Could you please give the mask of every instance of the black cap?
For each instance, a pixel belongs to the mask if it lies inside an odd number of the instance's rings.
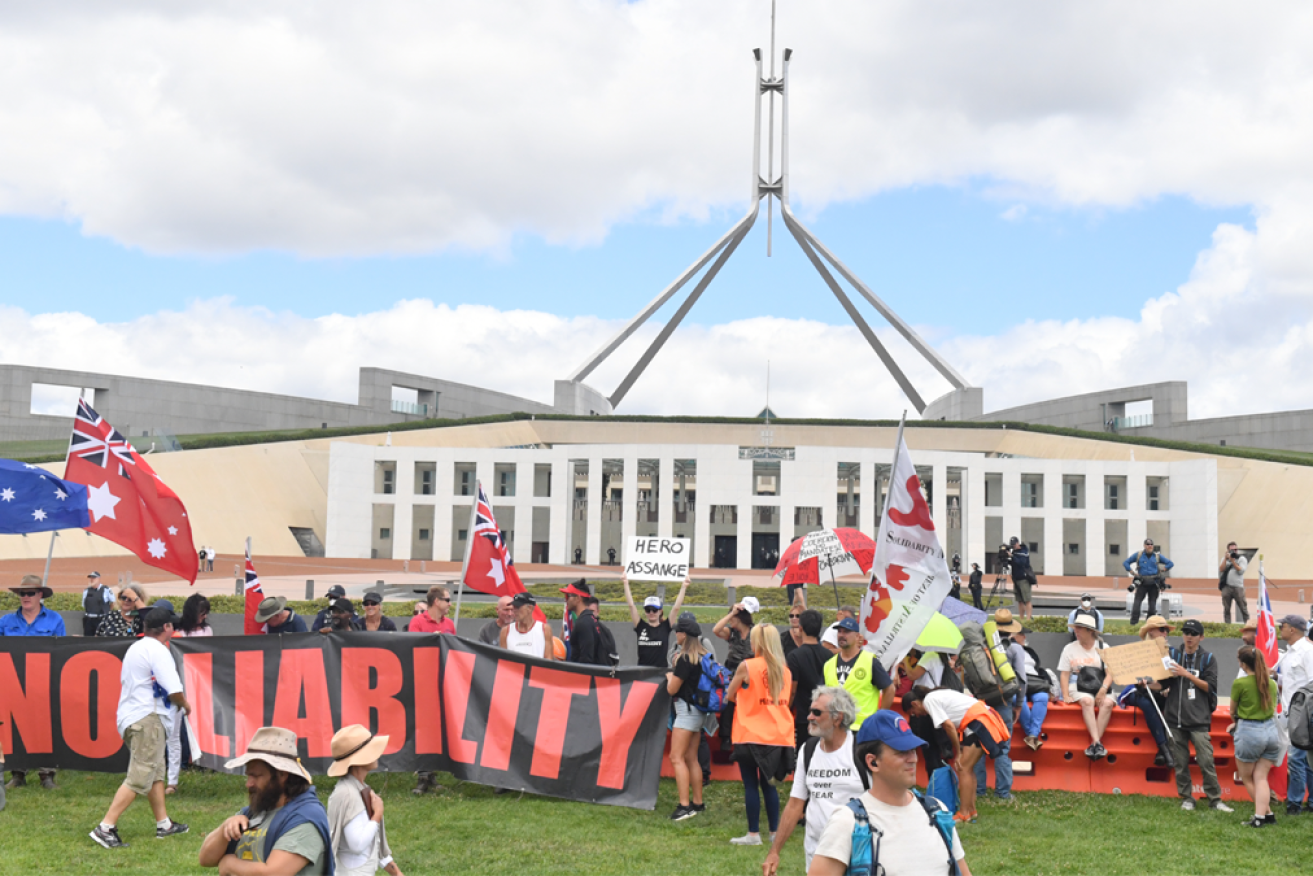
[[[167,624],[177,625],[181,619],[174,613],[172,603],[166,599],[161,599],[152,604],[145,615],[143,622],[143,629],[149,631],[162,629]]]
[[[381,595],[373,590],[365,594],[361,602],[371,602],[381,603],[383,600]]]
[[[333,599],[339,599],[346,596],[346,592],[343,586],[339,585],[334,585],[329,588],[325,594],[326,598]]]
[[[675,625],[675,632],[679,632],[688,635],[701,636],[701,631],[700,625],[697,621],[696,616],[692,611],[685,611],[680,614]]]
[[[1182,624],[1181,629],[1182,634],[1204,636],[1204,629],[1202,623],[1196,619],[1188,619]]]
[[[521,592],[513,595],[511,605],[516,608],[527,606],[536,606],[536,601],[530,593],[526,592]]]
[[[332,612],[337,612],[350,614],[354,614],[354,605],[349,599],[343,598],[338,598],[332,603],[331,608]]]

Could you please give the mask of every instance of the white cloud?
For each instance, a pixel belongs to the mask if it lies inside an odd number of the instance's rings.
[[[430,251],[447,247],[498,248],[520,231],[560,240],[596,240],[617,220],[656,206],[671,216],[696,216],[741,201],[750,143],[750,48],[768,44],[766,0],[547,0],[458,4],[419,0],[217,3],[196,7],[127,0],[119,3],[20,3],[0,9],[0,74],[14,86],[0,94],[0,213],[71,217],[92,233],[155,252],[230,252],[272,247],[312,255]],[[817,0],[781,4],[779,45],[793,46],[794,192],[811,208],[893,187],[988,177],[1038,198],[1073,204],[1128,204],[1170,192],[1213,203],[1269,205],[1294,182],[1313,179],[1313,18],[1300,3],[1241,6],[1231,3],[980,4]]]

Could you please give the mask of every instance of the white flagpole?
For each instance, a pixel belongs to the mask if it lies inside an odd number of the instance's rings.
[[[467,533],[467,543],[460,578],[458,584],[458,593],[456,601],[454,624],[458,624],[460,615],[464,581],[468,568],[474,535],[474,528],[476,520],[478,498],[481,491],[481,481],[476,480],[476,488],[471,507],[470,518]]]
[[[58,530],[52,530],[48,553],[42,578],[42,583],[43,589],[47,584],[53,554],[53,550],[55,543],[55,539],[58,535]]]

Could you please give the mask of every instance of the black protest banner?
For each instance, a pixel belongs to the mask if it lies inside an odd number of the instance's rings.
[[[225,761],[241,754],[255,729],[266,724],[287,728],[298,734],[303,762],[313,773],[324,773],[331,762],[330,742],[335,728],[356,722],[390,738],[380,768],[391,771],[442,770],[471,781],[573,799],[651,809],[655,804],[669,703],[661,670],[634,668],[614,671],[530,658],[453,636],[348,633],[253,637],[212,637],[175,639],[203,766],[221,770]],[[120,662],[130,640],[0,639],[0,738],[14,768],[49,766],[115,771],[126,768],[126,756],[115,728]]]

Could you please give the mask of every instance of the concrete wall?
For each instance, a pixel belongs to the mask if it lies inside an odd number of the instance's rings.
[[[976,387],[968,387],[963,389],[952,391],[930,402],[921,415],[922,419],[933,420],[966,421],[981,419],[983,414],[983,389]]]
[[[360,368],[358,393],[359,405],[220,387],[58,369],[0,365],[0,440],[33,440],[66,439],[70,434],[74,410],[70,409],[66,416],[32,415],[32,383],[95,389],[91,405],[126,437],[167,434],[178,435],[395,424],[434,417],[461,418],[520,412],[552,413],[553,406],[463,384],[376,368]],[[392,386],[415,389],[431,408],[418,414],[392,411]]]
[[[1130,402],[1152,400],[1155,427],[1185,421],[1187,417],[1187,384],[1183,381],[1169,382],[1128,387],[1068,397],[997,410],[971,418],[980,421],[1015,421],[1100,432],[1105,431],[1107,420],[1125,415],[1125,405]]]

